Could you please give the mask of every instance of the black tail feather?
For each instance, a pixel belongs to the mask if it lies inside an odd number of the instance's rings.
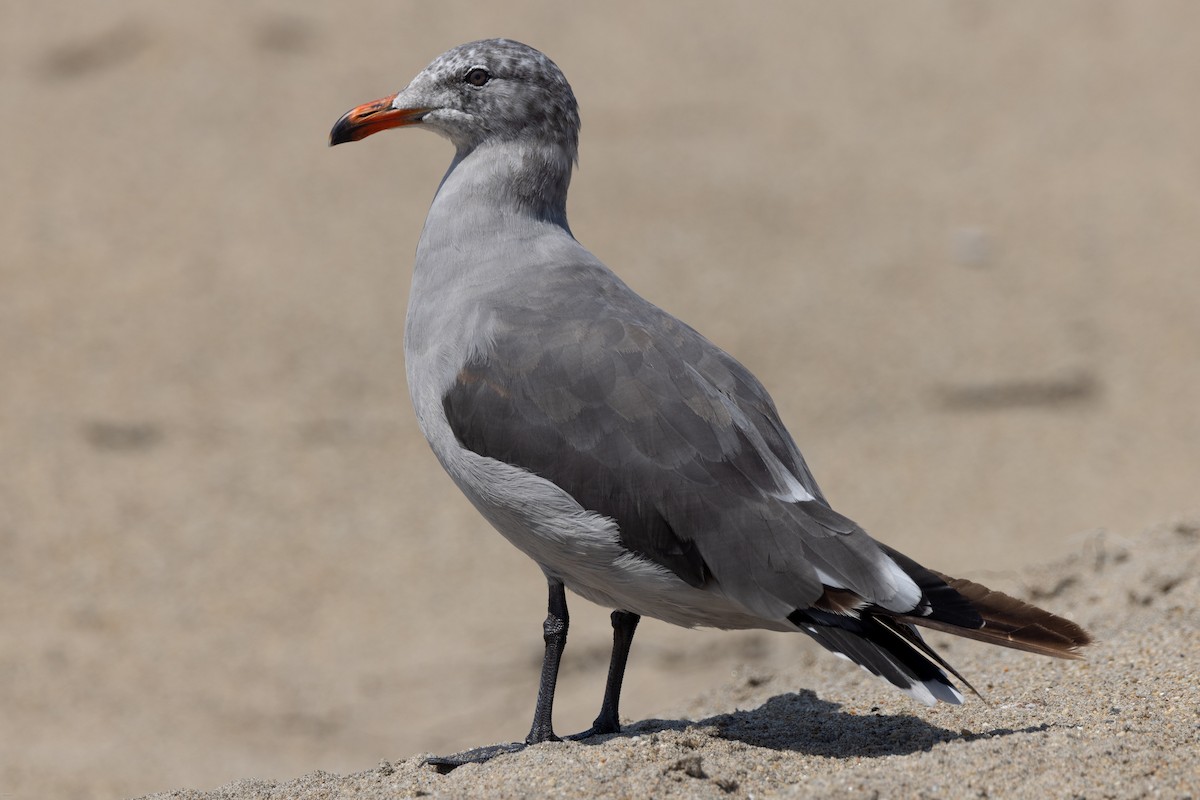
[[[939,700],[958,703],[961,695],[943,671],[944,666],[961,681],[961,677],[924,643],[917,632],[905,623],[868,614],[856,617],[834,614],[815,609],[794,611],[788,619],[828,650],[846,657],[875,675],[929,703]]]

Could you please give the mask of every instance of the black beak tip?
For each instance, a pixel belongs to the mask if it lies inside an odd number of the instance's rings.
[[[331,130],[329,136],[329,146],[333,146],[358,140],[355,134],[355,127],[349,120],[349,113],[341,117],[335,124]]]

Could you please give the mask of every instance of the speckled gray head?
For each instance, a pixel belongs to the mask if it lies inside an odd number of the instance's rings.
[[[462,155],[490,141],[525,142],[562,147],[571,161],[576,159],[580,122],[577,103],[569,85],[558,66],[539,50],[508,39],[487,39],[460,45],[437,57],[398,94],[356,107],[339,119],[329,136],[331,145],[357,140],[392,127],[421,125],[448,137]]]

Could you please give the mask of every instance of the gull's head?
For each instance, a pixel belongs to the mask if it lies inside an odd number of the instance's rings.
[[[564,148],[571,161],[575,159],[580,124],[578,107],[571,88],[559,68],[543,53],[519,42],[503,39],[488,39],[460,45],[438,57],[397,94],[358,106],[341,117],[330,132],[330,145],[359,140],[384,129],[406,126],[426,127],[450,139],[462,153],[489,142],[552,144]]]

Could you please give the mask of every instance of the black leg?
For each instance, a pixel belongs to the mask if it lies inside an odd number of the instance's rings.
[[[590,729],[569,738],[582,739],[597,735],[616,733],[620,732],[619,702],[624,673],[633,638],[640,619],[640,615],[620,610],[612,612],[611,619],[613,627],[613,647],[606,684],[605,693],[600,712]]]
[[[559,741],[559,737],[554,734],[552,720],[553,704],[561,658],[566,643],[569,621],[564,585],[557,581],[549,581],[548,613],[543,626],[545,647],[540,683],[532,726],[526,740],[527,745],[550,741]]]
[[[495,745],[477,748],[448,756],[430,758],[425,761],[443,774],[467,763],[483,763],[498,755],[520,751],[530,744],[561,740],[553,733],[552,720],[553,702],[561,657],[565,646],[569,621],[564,586],[560,581],[550,580],[549,585],[548,614],[543,626],[545,643],[545,653],[533,723],[525,742]],[[618,694],[620,682],[618,677],[617,686]],[[606,693],[606,708],[608,700]]]

